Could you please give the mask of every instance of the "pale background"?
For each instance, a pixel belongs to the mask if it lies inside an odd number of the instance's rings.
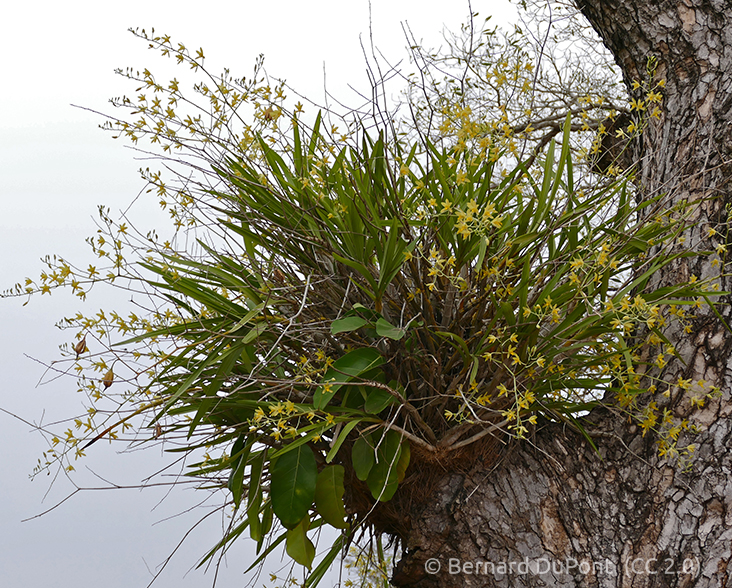
[[[113,212],[126,207],[143,186],[136,171],[141,165],[123,142],[98,129],[101,117],[72,107],[71,103],[110,113],[109,97],[135,93],[131,84],[113,73],[114,67],[147,67],[166,80],[180,72],[170,60],[167,64],[126,31],[129,27],[154,28],[191,48],[204,47],[208,66],[216,73],[228,66],[234,75],[248,75],[258,53],[265,53],[268,72],[285,79],[303,94],[322,100],[324,65],[329,91],[349,99],[347,83],[366,91],[368,87],[359,36],[368,44],[370,3],[365,0],[298,0],[221,2],[157,1],[111,3],[46,1],[5,3],[0,16],[0,54],[3,60],[0,100],[0,271],[0,290],[41,272],[40,257],[55,252],[85,267],[94,260],[83,239],[95,233],[93,218],[98,204],[110,206]],[[31,482],[28,476],[47,444],[27,425],[0,411],[0,586],[29,588],[103,586],[107,588],[143,588],[189,528],[207,512],[205,507],[191,509],[205,496],[188,489],[85,490],[46,515],[21,523],[58,503],[74,489],[65,478],[53,484],[44,476]],[[37,387],[44,368],[25,355],[51,362],[68,336],[53,327],[58,320],[81,309],[88,312],[125,303],[122,295],[98,288],[85,303],[63,292],[32,299],[25,308],[21,299],[0,300],[0,407],[32,422],[48,422],[77,413],[82,403],[72,377]],[[407,58],[401,23],[407,20],[418,39],[433,47],[441,44],[443,26],[456,31],[470,14],[467,1],[421,0],[371,0],[374,43],[394,62]],[[107,486],[90,471],[116,484],[134,486],[171,460],[157,450],[121,455],[116,448],[99,442],[77,468],[80,486]],[[214,574],[188,570],[220,536],[221,520],[214,517],[194,530],[153,586],[162,587],[212,586]],[[218,574],[218,586],[243,586],[249,579],[240,574],[252,559],[251,545],[240,543]],[[472,2],[481,19],[492,12],[501,23],[513,10],[503,1]],[[151,228],[158,214],[154,203],[140,202],[133,211]]]

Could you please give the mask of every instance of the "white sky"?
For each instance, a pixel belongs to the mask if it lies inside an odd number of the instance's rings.
[[[0,54],[4,57],[0,100],[0,251],[0,290],[41,271],[40,257],[54,252],[86,266],[92,260],[83,239],[96,231],[92,219],[99,203],[120,211],[143,188],[131,150],[96,128],[101,117],[70,107],[71,103],[110,113],[109,97],[134,93],[134,87],[112,72],[117,67],[149,68],[167,78],[180,74],[171,62],[162,61],[126,30],[130,27],[155,28],[192,48],[204,47],[208,65],[216,74],[226,65],[234,75],[248,75],[258,53],[265,53],[267,70],[308,96],[322,100],[324,63],[329,90],[341,96],[348,83],[367,88],[359,36],[368,37],[369,7],[367,0],[301,0],[214,2],[134,0],[119,3],[43,0],[35,2],[5,2],[0,23]],[[0,583],[5,586],[66,588],[99,585],[109,588],[144,587],[187,530],[207,511],[199,509],[171,520],[164,520],[193,506],[205,496],[178,488],[166,496],[165,489],[84,491],[45,516],[23,523],[19,522],[50,508],[74,489],[65,479],[58,480],[44,501],[49,479],[27,479],[46,443],[24,424],[0,412],[0,442],[3,472],[0,481]],[[33,422],[59,419],[76,413],[82,404],[73,379],[67,377],[36,388],[44,369],[25,355],[49,362],[58,357],[58,345],[71,337],[53,327],[58,320],[79,310],[111,309],[124,298],[99,289],[83,304],[65,292],[33,299],[24,308],[21,300],[0,300],[0,376],[0,407]],[[408,21],[414,34],[433,47],[440,44],[443,24],[456,31],[469,14],[467,1],[421,0],[371,0],[374,42],[393,62],[406,57],[401,22]],[[170,460],[156,451],[122,455],[99,442],[83,463],[112,483],[132,486]],[[220,520],[196,529],[154,586],[161,588],[212,585],[213,575],[187,571],[220,536]],[[251,556],[250,546],[240,546],[219,574],[219,586],[243,586],[242,570]],[[474,2],[472,8],[483,16],[509,14],[506,0]],[[107,486],[81,467],[79,479],[85,486]]]

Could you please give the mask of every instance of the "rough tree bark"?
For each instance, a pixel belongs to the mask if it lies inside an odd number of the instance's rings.
[[[727,570],[732,551],[732,460],[728,448],[732,442],[731,359],[732,335],[711,312],[700,312],[691,333],[670,333],[685,363],[664,378],[671,383],[679,377],[722,387],[723,397],[693,412],[686,392],[672,385],[671,399],[658,397],[659,406],[670,406],[678,416],[688,415],[703,427],[691,472],[684,473],[658,457],[655,443],[634,426],[602,411],[590,415],[602,458],[578,435],[551,425],[539,430],[532,444],[516,445],[495,468],[475,467],[467,474],[446,474],[438,486],[431,507],[411,513],[411,533],[405,543],[408,550],[394,572],[393,583],[398,586],[601,586],[605,587],[732,586],[732,570]],[[578,0],[578,6],[614,55],[627,84],[644,78],[648,56],[658,57],[658,77],[667,78],[662,118],[649,126],[636,148],[642,194],[671,193],[674,198],[693,202],[697,224],[686,236],[686,244],[700,251],[721,244],[727,245],[727,206],[732,203],[732,133],[732,3],[728,0]],[[719,272],[706,257],[690,258],[672,269],[680,275],[709,276]],[[732,279],[720,278],[722,290],[732,290]],[[729,324],[730,306],[719,309]]]

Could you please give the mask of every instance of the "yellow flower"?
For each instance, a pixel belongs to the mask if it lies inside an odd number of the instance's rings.
[[[555,305],[552,310],[552,321],[555,323],[559,323],[560,317],[559,308]]]
[[[639,111],[645,110],[645,104],[643,100],[641,100],[631,99],[630,103],[631,109],[631,111],[635,109]]]
[[[482,395],[477,399],[477,403],[482,406],[485,406],[490,403],[490,399],[491,397],[486,395]]]
[[[509,421],[515,420],[515,419],[517,415],[516,411],[513,409],[505,411],[502,411],[502,416],[503,416]]]
[[[493,203],[489,203],[485,208],[483,212],[483,220],[487,222],[491,219],[496,211],[495,207]]]
[[[457,229],[458,235],[462,236],[464,239],[468,239],[472,233],[465,221],[460,221],[457,225]]]
[[[691,405],[699,408],[703,408],[705,401],[704,402],[704,397],[692,396],[690,399],[690,403]]]
[[[687,390],[690,388],[692,381],[691,379],[687,380],[685,380],[679,376],[677,381],[677,385],[681,388],[685,390]]]

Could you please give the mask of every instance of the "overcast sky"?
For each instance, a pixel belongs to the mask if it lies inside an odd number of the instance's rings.
[[[95,233],[93,218],[97,205],[105,204],[115,211],[125,208],[142,187],[132,151],[97,128],[102,118],[70,104],[110,113],[108,98],[135,91],[113,69],[129,66],[178,75],[171,61],[166,64],[127,31],[128,27],[154,28],[191,47],[204,47],[208,65],[215,73],[228,66],[234,75],[249,75],[257,54],[265,53],[267,69],[306,95],[322,100],[324,66],[329,90],[339,95],[349,83],[363,89],[368,88],[358,35],[368,36],[369,4],[368,0],[302,0],[211,2],[136,0],[114,3],[45,0],[5,3],[0,21],[0,49],[4,60],[0,102],[0,290],[28,276],[37,277],[42,268],[39,259],[49,253],[62,255],[85,267],[93,260],[83,239]],[[103,586],[107,588],[143,588],[189,528],[207,512],[205,505],[185,513],[206,497],[202,493],[180,488],[168,493],[166,488],[83,491],[44,516],[20,523],[52,507],[74,490],[71,482],[60,478],[52,487],[47,477],[27,479],[46,444],[29,426],[0,412],[0,455],[2,459],[0,515],[0,584],[28,588]],[[37,387],[45,368],[29,357],[48,362],[58,357],[58,346],[73,335],[53,328],[56,321],[81,309],[87,312],[125,302],[119,294],[97,290],[83,303],[64,293],[25,300],[0,300],[0,382],[0,407],[33,422],[48,422],[76,414],[82,405],[73,379],[62,378]],[[469,14],[467,0],[371,0],[374,42],[393,62],[406,57],[401,23],[407,21],[415,35],[429,46],[439,46],[443,26],[456,31]],[[76,479],[82,486],[108,487],[95,473],[113,484],[134,486],[171,460],[156,450],[120,455],[117,448],[99,443],[89,450]],[[211,586],[214,575],[188,569],[220,537],[221,521],[213,517],[193,532],[154,585],[160,587]],[[221,587],[243,586],[242,570],[251,557],[251,546],[243,545],[234,550],[217,578]],[[473,1],[481,19],[492,11],[500,22],[511,12],[504,1]]]

